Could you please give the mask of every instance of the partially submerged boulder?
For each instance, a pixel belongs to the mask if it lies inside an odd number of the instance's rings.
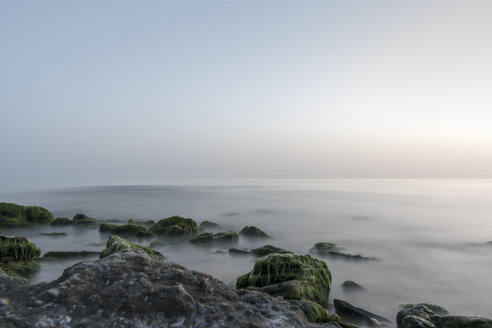
[[[162,256],[162,254],[152,249],[129,241],[118,236],[111,236],[108,240],[106,245],[106,249],[103,250],[100,254],[100,258],[103,258],[120,251],[128,249],[140,249],[144,250],[147,254]]]
[[[280,295],[287,299],[311,301],[318,303],[323,306],[327,306],[329,294],[332,286],[331,274],[325,262],[308,255],[284,254],[272,253],[256,260],[253,270],[237,279],[236,288],[243,288],[251,287],[265,288],[263,291],[276,295]]]
[[[309,322],[316,323],[340,322],[340,317],[336,314],[328,311],[317,303],[309,301],[290,300],[289,302],[296,305],[300,307],[305,314]]]
[[[191,239],[190,242],[196,245],[205,246],[209,246],[215,243],[234,243],[238,241],[239,237],[237,233],[233,231],[228,231],[226,232],[221,232],[213,234],[214,233],[206,232],[198,235]]]
[[[346,292],[352,292],[365,290],[365,287],[355,282],[350,280],[347,280],[343,282],[341,286]]]
[[[439,325],[440,328],[492,328],[492,320],[487,318],[482,317],[468,316],[444,316],[440,318]]]
[[[369,257],[364,256],[359,254],[354,254],[346,252],[343,248],[338,247],[335,243],[325,242],[318,242],[310,249],[310,253],[320,256],[331,257],[343,258],[353,260],[376,260],[375,258]]]
[[[80,213],[74,216],[72,220],[73,224],[76,225],[93,224],[98,222],[98,219],[92,218],[84,214],[80,214]]]
[[[259,228],[255,226],[246,226],[241,230],[240,234],[250,238],[271,238],[271,237]]]
[[[72,224],[72,222],[69,218],[65,217],[56,217],[51,223],[51,225],[67,225]]]
[[[213,229],[216,228],[220,228],[220,225],[214,222],[206,220],[200,223],[200,227],[205,229],[209,228]]]
[[[159,234],[178,235],[190,234],[198,231],[199,227],[193,219],[189,218],[184,218],[180,216],[173,216],[160,220],[149,228],[149,231],[155,234]]]
[[[348,302],[337,299],[334,299],[333,301],[335,308],[335,312],[340,316],[342,320],[358,325],[360,324],[369,327],[378,327],[382,325],[387,325],[391,323],[391,321],[384,317],[370,312],[359,307],[354,306]]]
[[[135,234],[140,231],[146,231],[146,228],[143,226],[138,224],[132,223],[125,224],[121,225],[117,225],[108,223],[101,223],[99,226],[99,231],[102,232],[109,232],[115,234]]]
[[[247,249],[230,248],[228,251],[229,251],[229,254],[236,255],[249,255],[251,254],[251,250]]]
[[[51,212],[46,209],[42,207],[36,206],[25,206],[12,203],[0,202],[0,226],[7,227],[25,226],[35,224],[48,224],[52,222],[53,216]]]
[[[38,265],[36,261],[39,258],[41,251],[35,244],[25,237],[8,237],[0,234],[0,268],[6,273],[14,276],[28,274],[38,269]]]
[[[264,246],[254,249],[251,250],[252,253],[257,256],[261,257],[270,254],[274,253],[283,254],[293,254],[293,253],[287,250],[271,245],[264,245]]]

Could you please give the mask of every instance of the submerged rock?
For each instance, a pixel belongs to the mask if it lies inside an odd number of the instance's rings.
[[[439,325],[440,328],[492,328],[492,320],[487,318],[482,317],[466,316],[444,316],[440,318]]]
[[[73,218],[72,221],[74,225],[93,224],[98,222],[98,219],[92,218],[87,216],[87,215],[78,213],[80,214],[76,214]]]
[[[140,238],[153,237],[153,233],[150,232],[146,230],[139,230],[138,232],[137,230],[136,236]]]
[[[120,251],[127,249],[141,249],[149,254],[154,255],[162,256],[162,254],[152,249],[129,241],[118,236],[113,235],[109,238],[107,242],[106,247],[100,254],[100,258],[103,258]]]
[[[0,202],[0,226],[6,227],[10,227],[23,226],[35,224],[50,224],[53,220],[53,216],[51,212],[46,209],[42,207],[34,206],[25,206],[12,203]]]
[[[318,242],[310,249],[310,253],[320,256],[338,257],[347,259],[356,260],[377,260],[371,257],[366,257],[359,254],[352,254],[347,252],[342,248],[338,247],[336,244],[327,242]]]
[[[49,251],[43,255],[43,259],[58,259],[75,258],[79,258],[95,256],[100,254],[100,252],[88,251]]]
[[[309,323],[299,306],[263,293],[245,290],[235,290],[207,274],[189,270],[162,257],[152,256],[139,249],[120,252],[96,261],[88,261],[76,264],[66,269],[60,277],[52,282],[29,285],[24,281],[0,276],[0,321],[5,328],[22,327],[89,327],[93,328],[112,327],[128,328],[133,327],[194,327],[198,328],[213,327],[287,327],[320,327]],[[331,327],[339,327],[332,323]]]
[[[390,320],[382,316],[377,315],[358,307],[354,306],[348,302],[337,299],[334,299],[333,301],[335,308],[335,312],[340,316],[342,320],[347,321],[354,324],[361,324],[365,326],[374,327],[380,326],[384,324],[389,324],[392,322]]]
[[[344,290],[349,292],[356,291],[360,291],[365,290],[365,287],[364,287],[357,283],[353,281],[349,280],[345,281],[344,281],[341,286]]]
[[[59,237],[66,236],[66,233],[64,232],[50,232],[48,233],[40,233],[40,235],[48,236],[53,237]]]
[[[228,231],[226,232],[221,232],[213,234],[214,233],[206,232],[198,235],[191,239],[190,242],[196,245],[206,246],[210,246],[214,243],[234,243],[238,241],[239,237],[237,233],[233,231]]]
[[[331,274],[326,263],[309,255],[283,254],[273,253],[257,259],[252,271],[238,278],[236,284],[236,288],[258,287],[264,291],[278,296],[282,296],[287,299],[312,301],[327,307],[329,294],[332,286]]]
[[[149,231],[155,234],[162,234],[177,235],[190,234],[198,231],[199,228],[194,220],[190,218],[184,218],[180,216],[173,216],[168,218],[162,219],[160,220],[149,228]]]
[[[208,228],[220,228],[220,225],[214,222],[210,221],[206,221],[208,220],[201,222],[200,227],[205,229]]]
[[[336,314],[328,311],[317,303],[308,301],[304,301],[290,300],[289,302],[296,305],[300,307],[305,314],[309,322],[316,323],[340,322],[340,317]]]
[[[241,230],[240,234],[251,238],[271,238],[270,236],[257,227],[255,226],[246,226]]]
[[[135,234],[140,231],[146,231],[146,228],[144,226],[132,223],[125,224],[121,225],[117,225],[106,223],[101,223],[99,226],[99,231],[102,232],[109,232],[115,234]]]
[[[273,246],[274,245],[265,245],[259,248],[253,249],[252,250],[251,252],[255,255],[261,257],[272,253],[285,254],[293,254],[293,253],[287,250]]]
[[[249,255],[251,254],[251,250],[247,249],[230,248],[228,251],[229,251],[229,254],[236,255]]]
[[[72,224],[72,222],[69,218],[63,217],[56,217],[51,223],[51,225],[67,225]]]

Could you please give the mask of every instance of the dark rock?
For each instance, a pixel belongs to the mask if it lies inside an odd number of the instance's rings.
[[[255,226],[246,226],[241,230],[240,234],[251,238],[271,238],[270,236],[257,227]]]
[[[91,251],[49,251],[43,255],[43,259],[57,259],[76,258],[80,258],[97,256],[101,253],[97,252]]]
[[[229,250],[229,254],[236,255],[250,255],[251,253],[251,251],[247,249],[230,248]]]
[[[25,237],[8,237],[0,234],[0,268],[5,273],[12,276],[16,276],[20,275],[25,276],[37,270],[39,266],[35,261],[39,258],[41,251],[35,244]]]
[[[321,242],[315,244],[310,250],[311,253],[320,256],[335,257],[348,259],[353,260],[377,260],[371,257],[366,257],[359,254],[352,254],[347,252],[342,248],[338,247],[336,244],[327,242]]]
[[[106,257],[117,252],[128,249],[141,249],[149,254],[154,255],[162,256],[162,254],[157,251],[151,249],[147,247],[133,243],[118,236],[113,235],[109,238],[107,242],[106,247],[100,254],[100,258]]]
[[[331,278],[331,274],[326,263],[309,255],[283,254],[273,253],[257,259],[252,271],[238,278],[236,284],[237,289],[251,287],[264,288],[263,291],[282,296],[287,299],[311,301],[318,303],[323,306],[327,306],[329,294],[332,286]]]
[[[207,274],[191,271],[164,258],[149,255],[139,249],[120,252],[99,260],[82,262],[67,268],[59,278],[51,282],[32,285],[27,285],[25,281],[0,276],[0,321],[3,328],[24,327],[89,327],[93,328],[112,327],[126,328],[133,327],[194,327],[198,328],[213,327],[322,327],[316,324],[309,324],[303,312],[299,307],[279,298],[275,298],[263,293],[245,290],[235,290]],[[328,327],[338,327],[335,322]]]
[[[150,232],[146,230],[139,230],[138,232],[137,230],[136,236],[140,238],[144,238],[153,237],[153,233]]]
[[[40,233],[40,235],[48,236],[53,237],[59,237],[66,236],[66,233],[64,232],[51,232],[49,233]]]
[[[115,234],[135,234],[140,231],[146,231],[145,227],[141,225],[130,223],[129,224],[117,225],[106,223],[101,223],[99,226],[99,231],[102,232],[109,232]]]
[[[441,316],[450,314],[445,308],[440,306],[432,304],[426,303],[420,303],[418,304],[408,304],[403,306],[401,310],[397,314],[397,326],[402,328],[405,327],[412,328],[416,325],[420,324],[425,325],[429,322],[434,325],[438,324]],[[414,318],[412,318],[405,320],[404,319],[409,316],[418,317],[425,321],[418,320]]]
[[[190,242],[196,245],[206,246],[210,246],[214,243],[233,243],[237,242],[239,238],[238,234],[232,231],[225,232],[221,232],[214,234],[207,232],[198,235],[190,240]]]
[[[318,323],[339,322],[340,320],[339,315],[335,314],[328,311],[320,305],[316,303],[308,301],[289,300],[289,302],[296,305],[300,307],[305,314],[309,322]]]
[[[228,231],[224,232],[220,232],[213,235],[213,241],[216,242],[226,242],[224,243],[236,242],[238,241],[239,237],[237,233],[233,231]]]
[[[344,281],[341,286],[344,290],[350,292],[354,291],[358,291],[365,290],[365,287],[364,287],[357,283],[353,281],[347,280],[348,281]]]
[[[371,327],[379,326],[383,324],[389,324],[392,322],[390,320],[384,317],[375,314],[358,307],[356,307],[349,303],[338,299],[334,299],[333,301],[335,308],[335,312],[340,316],[342,320],[347,321],[354,324],[360,324]]]
[[[200,234],[191,239],[190,242],[191,243],[198,245],[207,245],[211,244],[213,237],[213,233],[209,232],[205,232],[205,233]]]
[[[254,249],[253,248],[251,252],[255,255],[261,257],[272,253],[285,254],[293,254],[293,253],[287,250],[270,245],[266,245],[259,248]]]
[[[0,202],[0,226],[7,227],[23,226],[35,224],[50,224],[53,220],[53,216],[51,212],[44,208],[36,206],[25,206],[12,203]]]
[[[401,323],[401,327],[410,328],[436,328],[435,324],[430,321],[414,315],[407,315],[402,319]]]
[[[98,219],[92,218],[84,214],[77,214],[73,217],[72,221],[74,225],[80,225],[89,224],[93,224],[98,222]]]
[[[202,223],[201,221],[200,227],[203,228],[220,228],[220,225],[214,222],[210,221],[203,221]]]
[[[155,234],[162,234],[177,235],[190,234],[198,231],[199,228],[194,220],[189,218],[185,218],[178,216],[173,216],[168,218],[160,220],[149,228],[149,231]]]
[[[492,328],[492,320],[487,318],[470,316],[444,316],[440,318],[439,325],[440,328]]]
[[[51,223],[51,225],[67,225],[72,224],[72,222],[69,218],[63,217],[56,217]]]

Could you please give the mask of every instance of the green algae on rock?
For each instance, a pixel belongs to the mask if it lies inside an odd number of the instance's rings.
[[[135,235],[140,238],[144,238],[153,237],[153,233],[150,232],[145,229],[143,230],[141,230],[137,231]]]
[[[102,232],[108,232],[116,234],[134,234],[140,231],[146,231],[146,229],[144,226],[132,223],[120,225],[116,225],[107,223],[101,223],[99,226],[99,231]]]
[[[196,236],[190,240],[190,243],[197,245],[211,244],[213,237],[213,233],[209,232],[205,232]]]
[[[69,258],[88,257],[97,255],[101,254],[99,252],[89,251],[49,251],[43,255],[43,259],[60,259]]]
[[[306,316],[309,322],[316,323],[340,322],[340,317],[336,314],[328,311],[317,303],[309,301],[304,301],[290,300],[289,303],[299,306]]]
[[[342,248],[338,247],[335,243],[325,242],[318,242],[310,249],[310,253],[320,256],[338,257],[353,260],[377,260],[371,257],[366,257],[359,254],[352,254],[347,252]]]
[[[221,232],[213,234],[209,232],[206,232],[198,235],[191,239],[190,242],[196,245],[210,245],[213,243],[234,243],[238,241],[239,237],[237,233],[233,231],[229,231],[225,232]]]
[[[442,328],[492,328],[492,320],[487,318],[482,317],[470,316],[442,316],[439,321],[439,327]]]
[[[144,250],[147,254],[162,256],[162,254],[157,251],[153,250],[150,248],[131,242],[120,237],[114,235],[109,238],[107,242],[106,247],[100,254],[100,259],[110,255],[123,250],[128,249],[140,249]]]
[[[190,234],[198,231],[199,227],[193,219],[189,218],[184,218],[180,216],[173,216],[160,220],[149,228],[149,231],[155,234],[160,234],[179,235]]]
[[[328,306],[328,299],[332,284],[331,274],[326,263],[309,255],[285,254],[272,253],[257,259],[252,271],[238,278],[236,284],[237,289],[251,287],[263,287],[268,286],[274,288],[273,286],[287,282],[296,282],[296,288],[283,297],[287,299],[311,301],[318,303],[324,306]]]
[[[0,260],[7,259],[11,259],[14,261],[29,261],[38,259],[42,251],[32,242],[28,239],[24,237],[9,237],[2,235],[0,238]]]
[[[293,253],[287,250],[271,245],[264,245],[264,246],[254,249],[251,251],[253,254],[260,257],[263,256],[273,253],[286,254],[293,254]]]
[[[206,220],[207,221],[204,221],[200,223],[200,227],[205,229],[206,228],[220,228],[220,225],[214,222]]]
[[[78,213],[74,216],[72,220],[74,225],[80,225],[97,223],[98,221],[98,219],[92,218],[87,216],[87,215]]]
[[[0,205],[0,226],[7,227],[25,226],[35,224],[50,224],[53,220],[53,216],[51,212],[44,208],[37,206],[26,206],[10,203],[2,202]]]
[[[51,225],[67,225],[72,224],[72,222],[69,218],[65,217],[56,217],[51,223]]]
[[[240,234],[251,238],[271,238],[270,236],[257,227],[255,226],[246,226],[241,230]]]
[[[247,249],[230,248],[228,251],[229,251],[229,254],[234,255],[249,255],[251,254],[251,250]]]

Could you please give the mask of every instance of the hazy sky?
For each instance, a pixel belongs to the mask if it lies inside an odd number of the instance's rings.
[[[492,177],[492,1],[376,1],[264,1],[36,1],[0,0],[0,148],[0,180],[35,179],[136,178],[218,178],[415,177]]]

